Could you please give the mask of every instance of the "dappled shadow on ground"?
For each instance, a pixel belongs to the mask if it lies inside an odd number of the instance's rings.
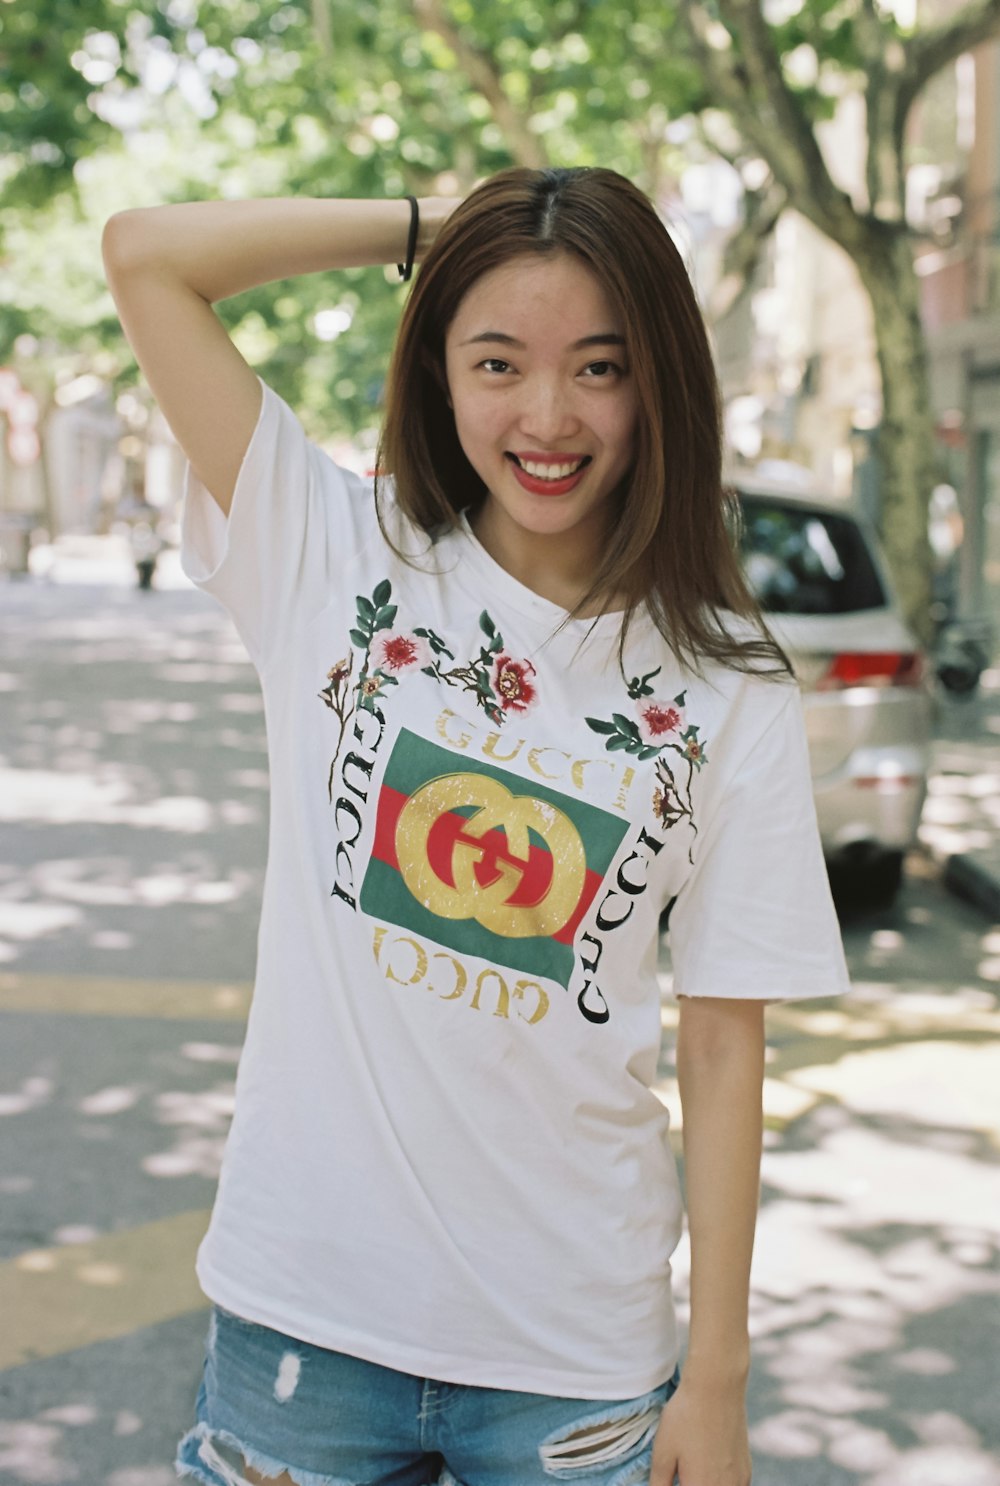
[[[7,845],[0,873],[0,969],[79,969],[123,975],[163,973],[198,975],[212,951],[218,974],[250,975],[266,845],[268,785],[262,705],[256,678],[228,620],[200,594],[183,590],[145,596],[129,590],[88,590],[92,607],[82,608],[79,590],[0,588],[0,815]],[[230,945],[230,964],[218,967],[218,945]],[[172,953],[163,959],[168,908]]]
[[[22,1070],[17,1078],[7,1072],[0,1107],[0,1130],[5,1156],[0,1184],[0,1261],[58,1245],[85,1245],[102,1236],[209,1206],[233,1106],[236,1064],[242,1039],[243,1025],[159,1020],[150,1017],[42,1016],[6,1012],[4,1016],[4,1065]],[[8,1317],[0,1357],[12,1344],[13,1321]],[[186,1252],[178,1261],[186,1266],[192,1257]]]
[[[207,1322],[206,1313],[188,1315],[81,1351],[24,1366],[13,1373],[0,1373],[0,1480],[13,1486],[175,1486],[177,1478],[171,1464],[178,1437],[190,1427]]]
[[[854,987],[850,997],[770,1007],[761,1208],[754,1256],[751,1318],[754,1360],[749,1395],[756,1482],[766,1486],[1000,1486],[1000,1347],[1000,1233],[996,1219],[1000,1172],[1000,926],[985,925],[976,911],[944,899],[948,930],[945,934],[931,874],[912,874],[895,909],[850,917],[842,926]],[[679,1125],[673,1050],[676,1003],[666,998],[661,1090]],[[690,1255],[684,1238],[675,1269],[681,1316],[686,1320]]]

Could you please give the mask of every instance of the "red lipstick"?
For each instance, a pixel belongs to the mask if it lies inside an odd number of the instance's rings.
[[[591,461],[589,456],[570,453],[560,454],[525,452],[507,455],[512,472],[520,485],[530,493],[546,496],[556,496],[568,493],[580,482]],[[522,462],[528,462],[537,467],[545,465],[563,465],[579,463],[579,467],[563,478],[546,478],[531,474],[522,466]]]

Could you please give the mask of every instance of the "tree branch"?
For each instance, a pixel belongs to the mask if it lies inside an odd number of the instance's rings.
[[[774,145],[767,155],[776,176],[793,196],[812,199],[820,212],[835,220],[841,215],[846,198],[830,177],[811,123],[795,95],[786,83],[769,28],[763,16],[760,0],[719,0],[720,14],[739,43],[751,85],[753,105],[766,111],[768,122],[775,132]]]
[[[892,36],[892,55],[887,44],[887,29],[876,8],[875,0],[862,0],[852,22],[853,36],[864,65],[867,147],[865,172],[868,207],[874,214],[883,216],[888,212],[898,220],[903,216],[903,182],[901,164],[901,141],[897,140],[895,124],[902,53],[898,40]]]
[[[454,54],[469,80],[489,103],[493,116],[518,164],[534,168],[543,168],[549,162],[541,141],[528,127],[528,119],[514,104],[505,91],[500,73],[492,56],[471,42],[448,14],[444,0],[413,0],[414,15],[419,24],[440,37]]]
[[[899,87],[898,118],[902,126],[915,99],[933,76],[964,53],[995,37],[1000,36],[1000,0],[968,0],[967,4],[944,23],[919,31],[904,43],[905,64]]]
[[[748,286],[758,261],[763,244],[774,229],[780,216],[788,204],[787,194],[770,178],[759,190],[746,191],[744,199],[744,220],[727,242],[723,251],[721,277],[712,289],[706,309],[709,320],[715,324],[733,308]]]
[[[731,114],[740,132],[769,165],[778,183],[806,216],[825,233],[844,245],[855,237],[858,216],[848,197],[836,186],[830,176],[810,122],[786,81],[758,0],[719,0],[719,10],[731,39],[726,49],[715,44],[712,21],[700,3],[685,4],[682,8],[694,46],[720,106]]]

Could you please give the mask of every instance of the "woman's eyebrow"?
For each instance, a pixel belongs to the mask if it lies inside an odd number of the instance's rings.
[[[504,345],[520,350],[526,349],[524,343],[501,331],[487,330],[476,335],[461,343],[462,346],[490,342]],[[625,347],[625,338],[620,334],[609,332],[586,336],[575,342],[568,349],[579,350],[592,346],[608,346]]]

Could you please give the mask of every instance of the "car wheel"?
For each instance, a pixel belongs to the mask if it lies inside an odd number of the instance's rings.
[[[872,842],[863,842],[846,850],[827,865],[833,897],[838,908],[867,909],[884,909],[892,906],[899,892],[903,878],[904,852],[883,848]]]

